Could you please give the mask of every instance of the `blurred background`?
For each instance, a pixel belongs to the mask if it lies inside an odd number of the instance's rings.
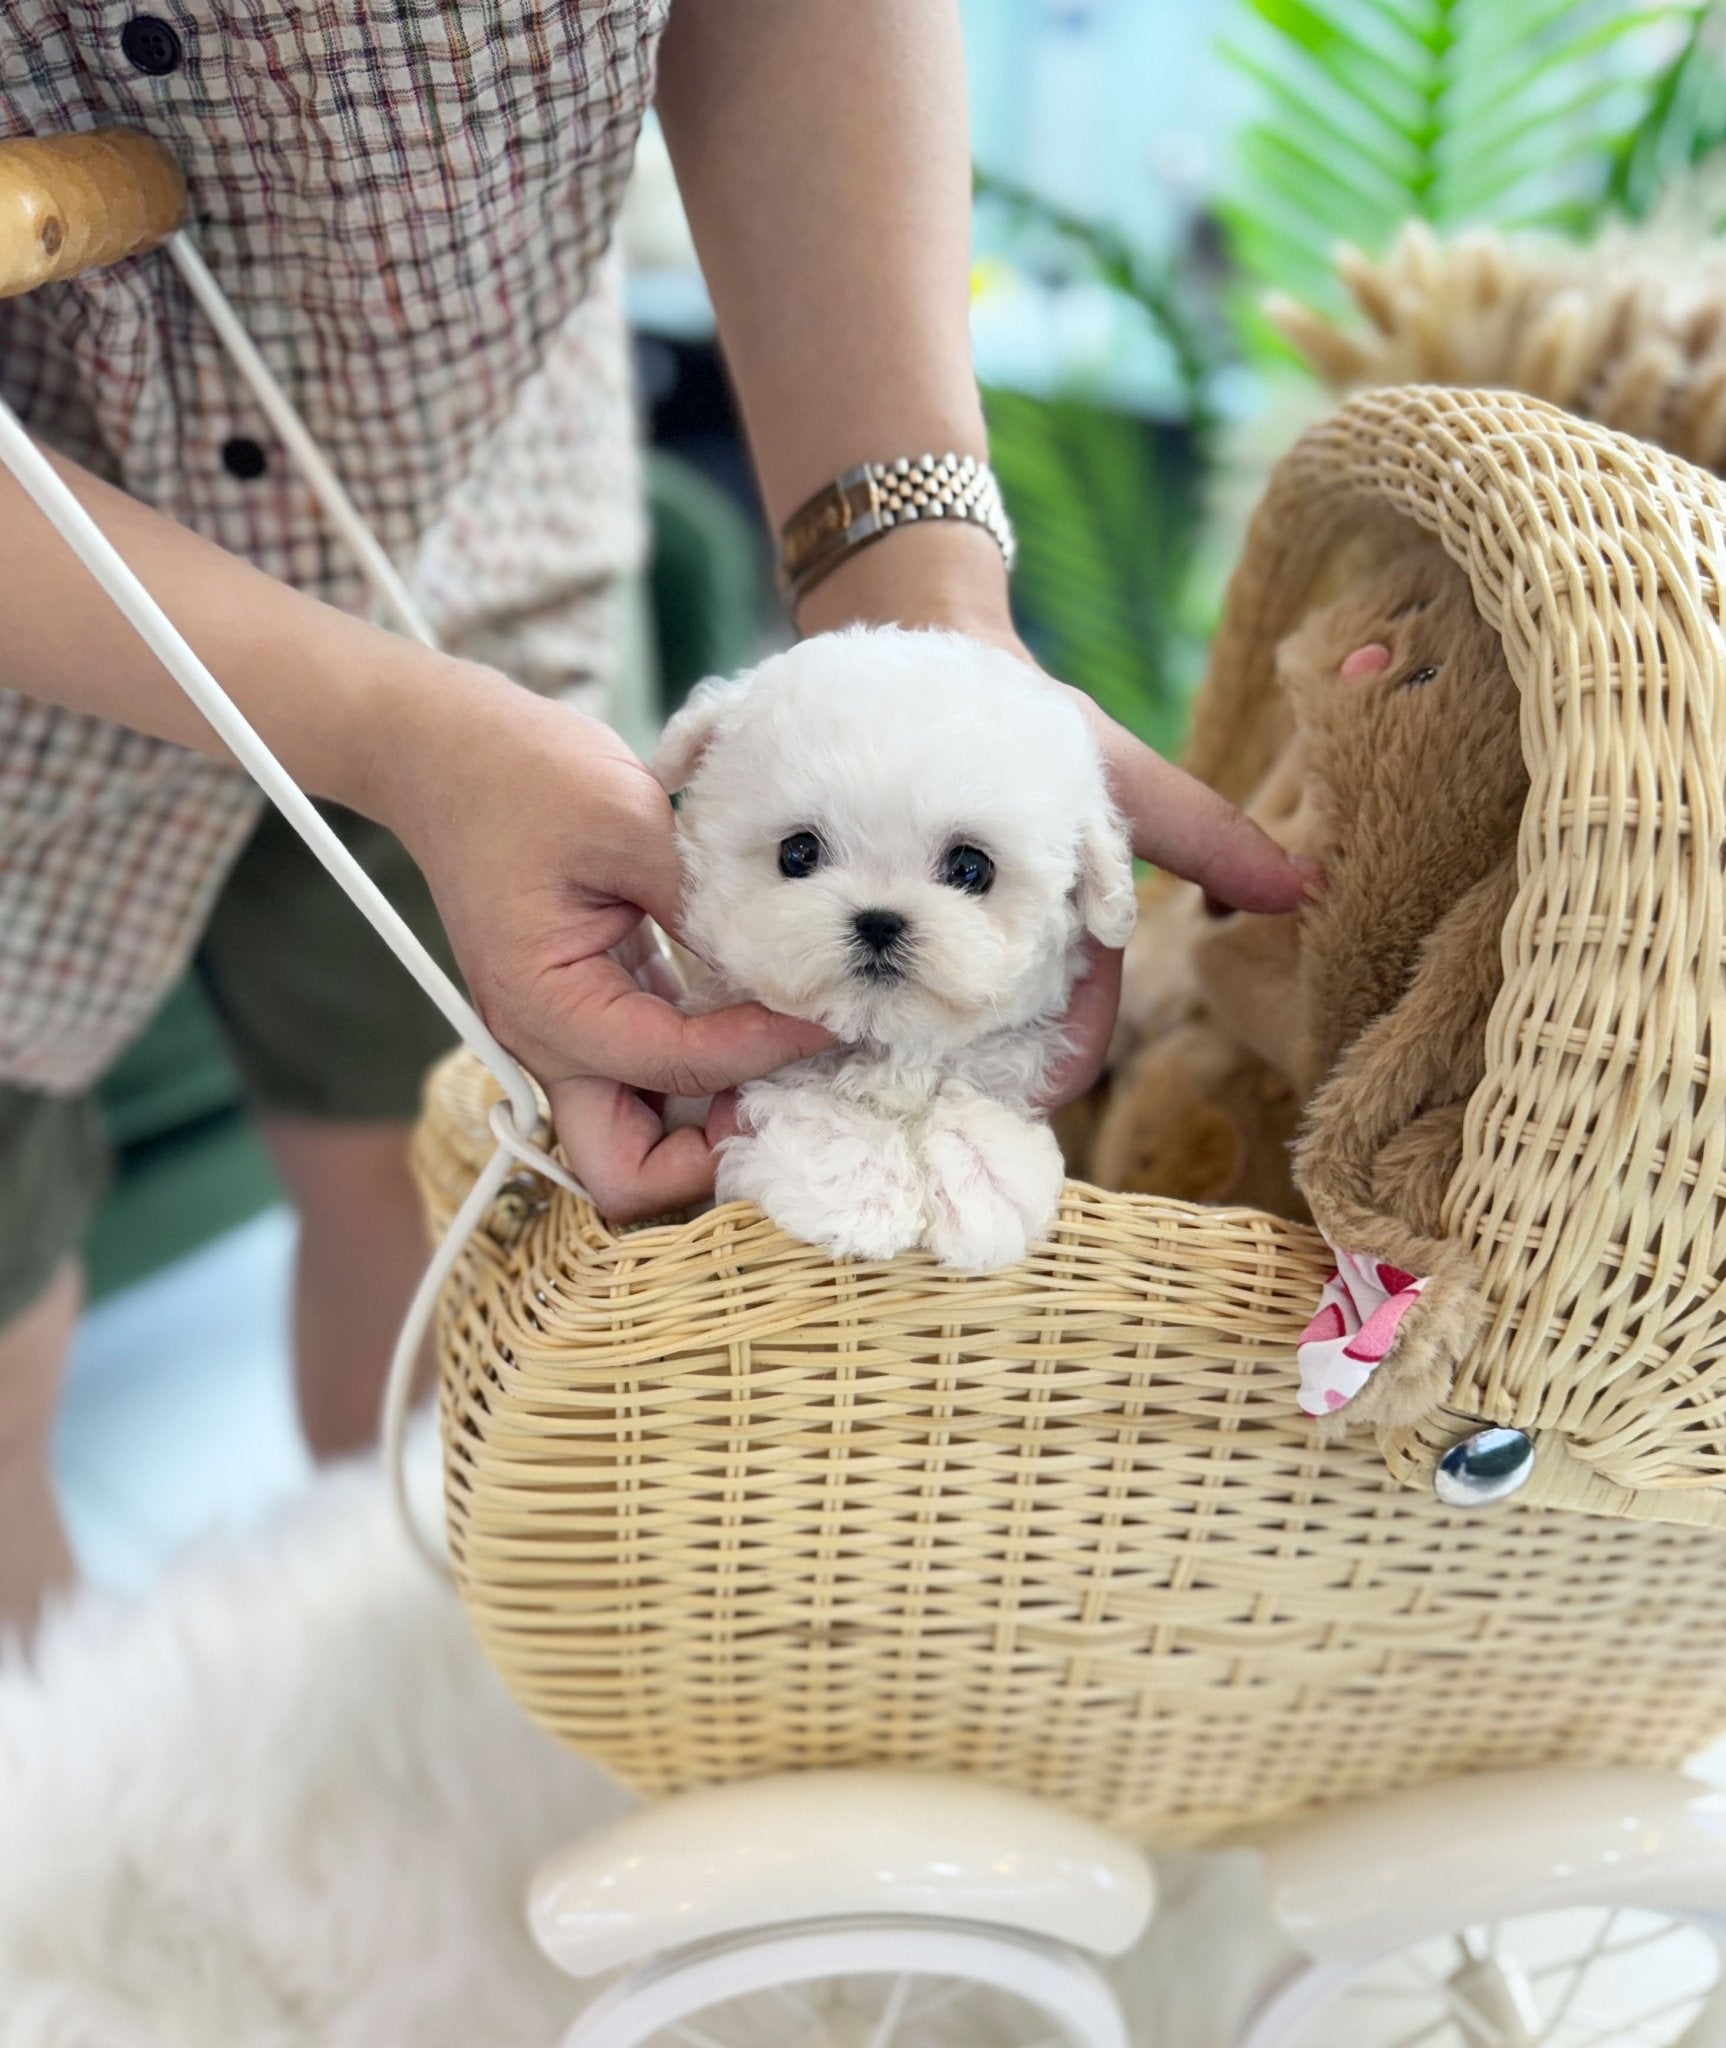
[[[1726,9],[1696,0],[1642,7],[1601,0],[963,0],[976,173],[973,333],[997,467],[1021,541],[1014,593],[1026,639],[1044,662],[1162,749],[1176,749],[1239,530],[1270,461],[1325,400],[1261,310],[1271,288],[1324,308],[1341,306],[1330,255],[1340,241],[1376,255],[1411,218],[1447,231],[1474,224],[1575,238],[1665,209],[1706,230],[1726,215],[1718,155],[1726,136]],[[186,986],[108,1082],[103,1100],[120,1170],[87,1250],[92,1297],[56,1439],[57,1465],[75,1545],[88,1575],[118,1587],[140,1584],[185,1540],[247,1518],[305,1478],[285,1365],[290,1224],[199,996]],[[624,221],[654,548],[637,600],[617,722],[638,747],[701,675],[736,668],[784,633],[709,310],[658,134],[647,131]]]

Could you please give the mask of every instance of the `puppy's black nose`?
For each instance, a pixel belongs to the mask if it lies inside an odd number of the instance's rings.
[[[906,931],[906,919],[897,913],[881,909],[871,909],[857,912],[853,921],[856,938],[875,955],[883,955],[890,951]]]

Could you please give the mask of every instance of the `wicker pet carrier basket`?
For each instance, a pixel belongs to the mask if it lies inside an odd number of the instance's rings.
[[[1719,584],[1726,491],[1678,460],[1516,396],[1412,388],[1356,398],[1281,463],[1251,530],[1196,721],[1191,764],[1240,797],[1279,742],[1273,644],[1341,566],[1426,528],[1463,564],[1522,689],[1531,786],[1500,998],[1449,1215],[1486,1271],[1495,1319],[1443,1417],[1403,1437],[1319,1446],[1295,1406],[1295,1345],[1330,1265],[1313,1234],[1258,1213],[1207,1211],[1070,1184],[1053,1238],[1017,1270],[959,1278],[920,1258],[836,1266],[735,1204],[687,1223],[616,1234],[583,1203],[527,1175],[508,1188],[448,1287],[440,1326],[448,1517],[457,1577],[479,1636],[523,1706],[548,1728],[649,1794],[777,1769],[879,1762],[972,1771],[1082,1807],[1155,1844],[1178,1844],[1405,1782],[1531,1762],[1672,1764],[1726,1726],[1726,1328],[1722,1312],[1726,1044],[1721,962],[1726,663]],[[489,1150],[490,1081],[463,1055],[436,1073],[417,1160],[440,1229]],[[1434,1451],[1485,1419],[1535,1433],[1535,1480],[1516,1498],[1469,1513],[1441,1506],[1428,1484]]]

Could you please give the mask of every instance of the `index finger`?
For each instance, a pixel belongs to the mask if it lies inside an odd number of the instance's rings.
[[[543,1020],[538,1028],[552,1052],[567,1061],[572,1072],[598,1075],[637,1088],[680,1097],[701,1097],[761,1077],[790,1062],[826,1049],[834,1040],[822,1027],[778,1014],[755,1002],[738,1004],[698,1016],[685,1015],[666,1000],[641,988],[617,960],[601,953],[560,968],[555,1017]]]
[[[1291,855],[1226,799],[1148,748],[1138,748],[1123,779],[1131,786],[1116,791],[1132,827],[1136,854],[1202,887],[1209,894],[1238,910],[1266,913],[1295,911],[1322,887],[1323,873],[1317,864]]]

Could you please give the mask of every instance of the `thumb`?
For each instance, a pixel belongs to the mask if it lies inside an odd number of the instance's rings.
[[[821,1027],[785,1017],[750,1002],[699,1016],[687,1015],[642,988],[616,960],[602,953],[578,962],[559,977],[536,1029],[547,1050],[566,1073],[600,1075],[630,1087],[695,1099],[764,1075],[789,1062],[810,1056],[834,1042]]]

